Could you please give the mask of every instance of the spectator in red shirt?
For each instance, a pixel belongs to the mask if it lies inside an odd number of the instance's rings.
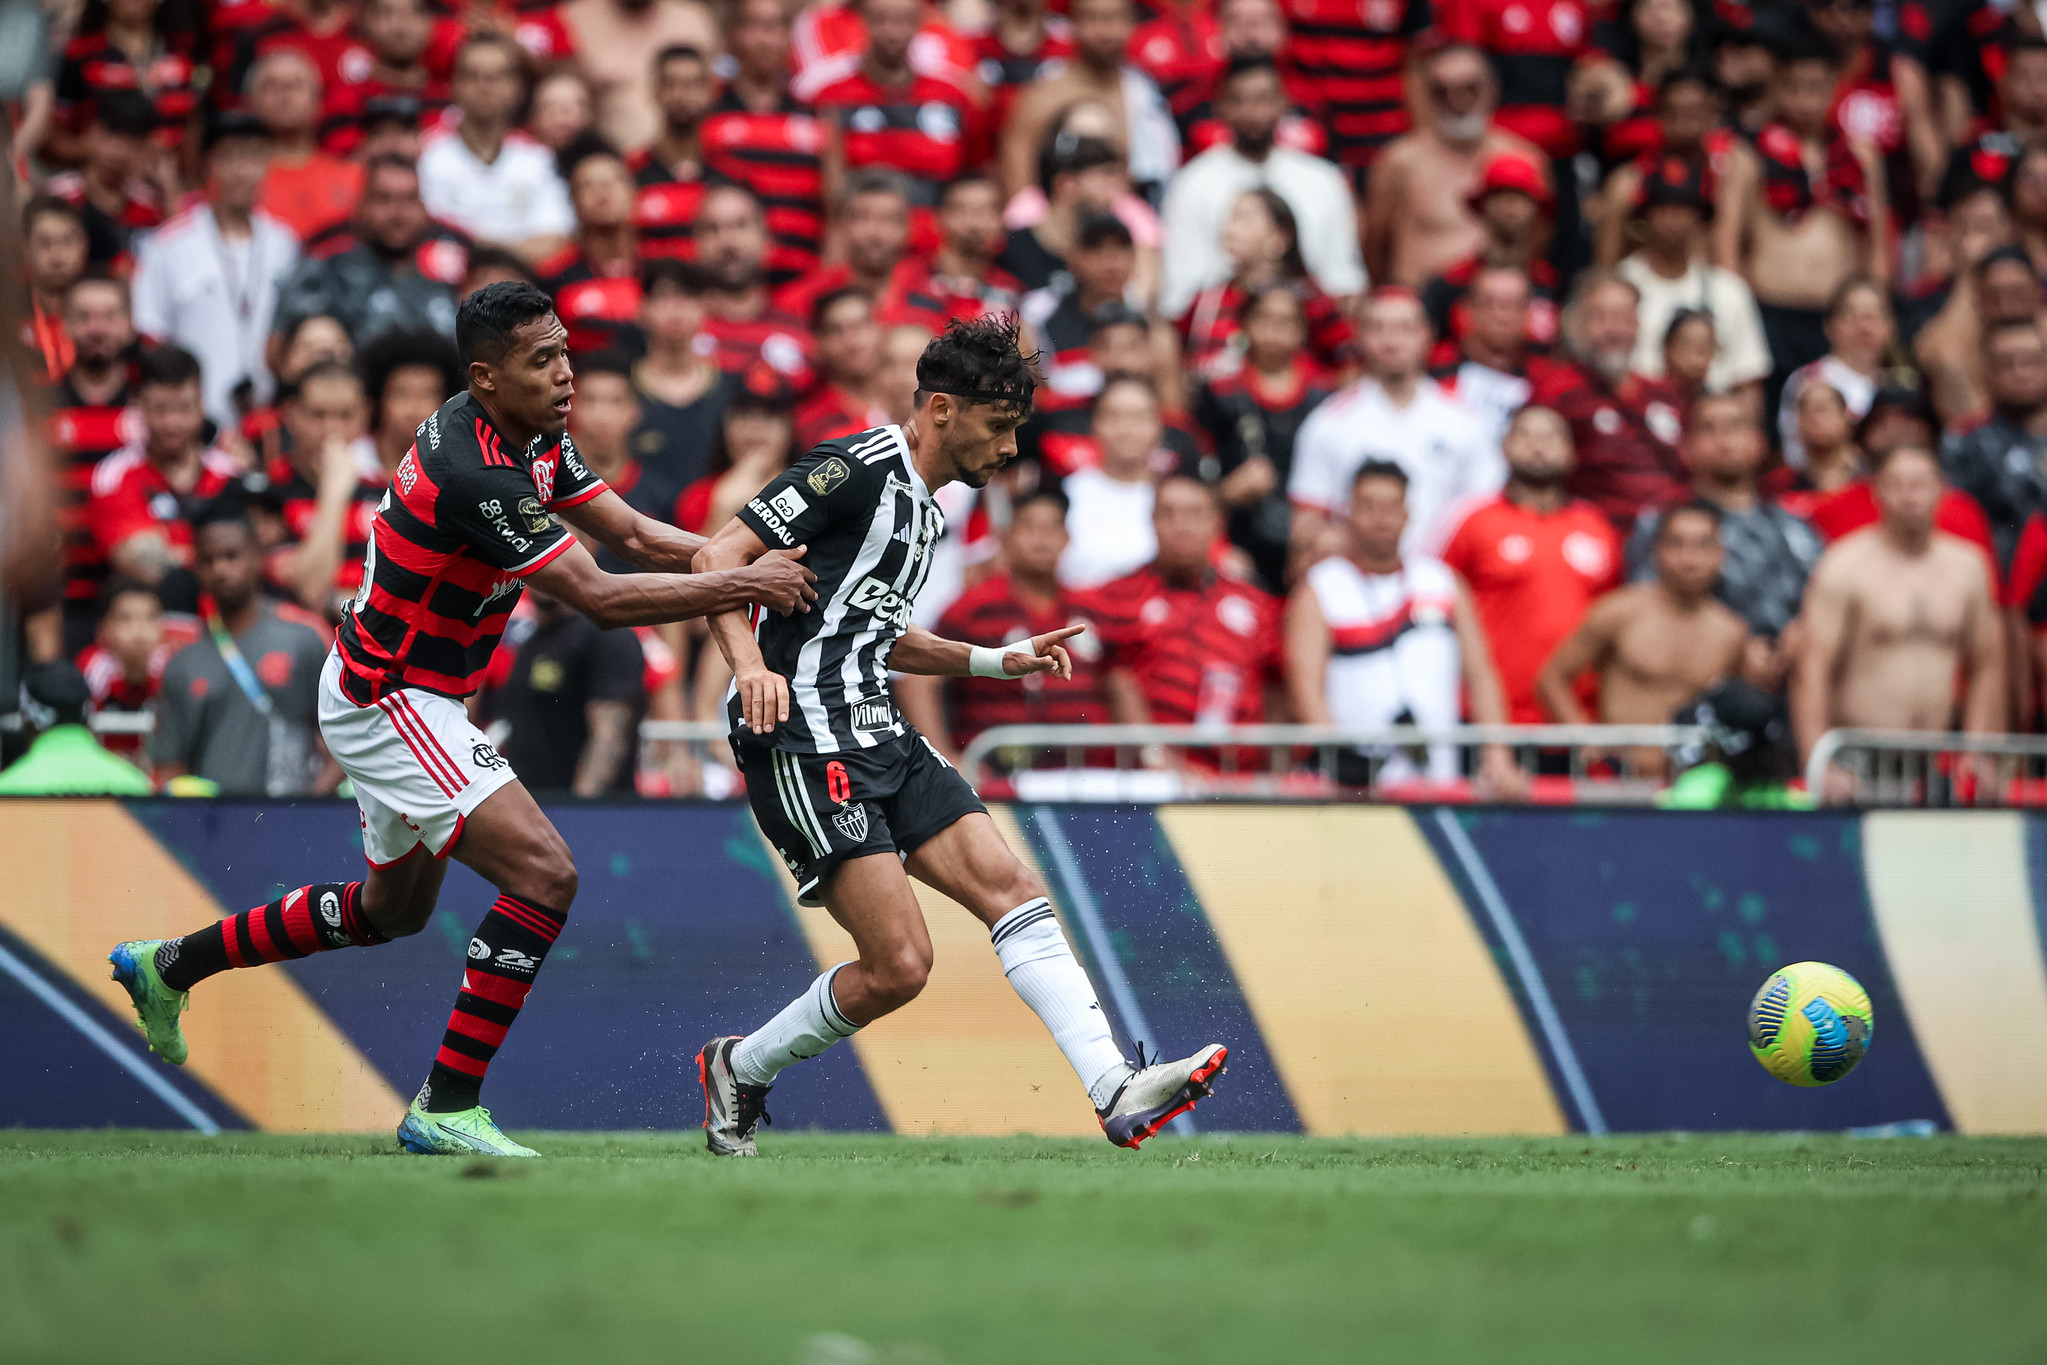
[[[63,325],[74,343],[74,361],[51,397],[51,444],[63,467],[58,523],[63,534],[64,594],[61,629],[64,655],[74,655],[91,640],[109,568],[88,514],[93,475],[101,460],[131,442],[140,419],[132,408],[130,357],[135,340],[124,283],[96,273],[76,280],[64,298]]]
[[[995,648],[1074,624],[1091,624],[1086,607],[1058,583],[1055,570],[1067,543],[1065,498],[1054,489],[1039,489],[1016,502],[1002,539],[1004,571],[965,590],[943,614],[936,629],[947,638]],[[1040,681],[1004,686],[1002,680],[900,676],[895,691],[904,715],[958,767],[962,748],[976,735],[999,724],[1098,724],[1108,717],[1098,692],[1097,665],[1101,656],[1101,643],[1091,630],[1067,641],[1074,672],[1069,680],[1045,674]]]
[[[1193,88],[1174,103],[1174,113],[1182,131],[1183,157],[1189,160],[1213,147],[1233,142],[1235,135],[1220,113],[1221,90],[1230,66],[1245,58],[1260,58],[1272,62],[1280,74],[1289,107],[1274,131],[1275,144],[1322,158],[1329,156],[1330,138],[1327,113],[1312,83],[1301,75],[1290,58],[1287,22],[1276,0],[1220,0],[1215,9],[1217,34],[1224,60],[1203,86]]]
[[[940,248],[928,263],[912,260],[884,302],[884,320],[892,325],[911,323],[937,333],[953,319],[971,320],[989,313],[1016,312],[1023,293],[1022,284],[994,262],[1005,241],[999,193],[993,181],[980,171],[969,171],[945,186],[938,210]]]
[[[735,65],[702,125],[706,169],[719,176],[747,186],[763,204],[772,241],[766,264],[771,282],[779,287],[816,266],[823,233],[822,125],[810,107],[791,93],[789,69],[792,24],[779,0],[740,0],[731,7],[726,33],[727,54]]]
[[[169,177],[168,165],[150,141],[157,127],[157,113],[148,98],[136,90],[118,88],[104,91],[95,98],[93,116],[83,141],[83,160],[78,170],[52,176],[44,187],[48,193],[78,209],[87,231],[89,263],[125,270],[137,235],[160,225],[164,221],[165,181]]]
[[[175,640],[167,633],[162,605],[152,589],[131,579],[116,578],[107,583],[102,598],[104,608],[94,642],[79,653],[75,661],[89,688],[95,709],[101,713],[143,713],[150,709],[159,690],[164,670],[175,648],[190,641],[182,631]],[[103,734],[101,744],[110,752],[117,753],[147,770],[143,734]]]
[[[341,604],[356,596],[373,521],[386,488],[366,438],[367,406],[363,381],[351,366],[335,360],[315,365],[300,377],[283,409],[286,452],[266,470],[267,484],[260,499],[276,510],[282,521],[282,540],[270,548],[264,568],[271,583],[310,612],[338,621]]]
[[[563,150],[556,159],[576,212],[577,228],[573,242],[536,266],[542,288],[554,297],[557,314],[568,330],[571,353],[583,353],[616,347],[635,321],[641,300],[639,236],[634,223],[635,183],[623,156],[592,134]]]
[[[875,300],[893,299],[911,273],[906,254],[910,237],[910,186],[902,175],[883,169],[865,169],[849,174],[835,203],[831,235],[845,263],[820,267],[776,292],[774,306],[794,318],[809,318],[823,295],[846,286],[858,287]]]
[[[79,16],[77,28],[64,49],[55,79],[53,132],[41,151],[45,159],[62,165],[76,161],[81,152],[79,141],[98,96],[110,90],[136,90],[151,100],[156,112],[155,142],[167,151],[177,149],[198,106],[201,87],[198,35],[188,26],[195,16],[190,7],[164,4],[159,0],[88,0]]]
[[[106,457],[94,470],[88,514],[101,558],[117,572],[156,588],[170,609],[196,610],[196,597],[188,571],[192,545],[191,518],[196,507],[225,489],[238,476],[238,465],[223,452],[204,443],[205,420],[199,362],[188,352],[168,345],[146,353],[138,366],[136,401],[142,420],[142,439]]]
[[[823,442],[889,423],[889,411],[878,390],[881,367],[881,331],[875,322],[873,300],[856,286],[847,285],[826,294],[817,302],[811,320],[822,387],[795,411],[796,448],[806,451]]]
[[[250,72],[248,107],[271,137],[271,159],[256,206],[282,222],[302,240],[349,218],[361,194],[366,175],[363,165],[323,153],[319,147],[322,92],[320,75],[311,59],[294,48],[280,47],[260,58]]]
[[[1158,555],[1146,568],[1107,584],[1080,599],[1097,621],[1102,643],[1103,693],[1114,723],[1205,724],[1257,723],[1266,719],[1268,689],[1278,698],[1282,669],[1279,602],[1260,589],[1216,573],[1209,555],[1222,530],[1221,511],[1213,490],[1195,479],[1174,475],[1157,488],[1154,518]]]
[[[714,185],[707,191],[695,226],[696,262],[705,271],[709,287],[702,330],[715,344],[715,361],[726,373],[739,373],[760,360],[800,392],[812,383],[807,330],[802,321],[771,302],[764,265],[768,240],[765,218],[760,203],[751,192],[737,185]]]
[[[716,82],[705,54],[694,47],[674,46],[663,49],[654,59],[654,92],[661,116],[661,132],[650,146],[632,155],[630,163],[638,188],[634,220],[645,239],[648,254],[687,256],[691,254],[691,228],[703,201],[706,156],[702,125],[716,94]]]
[[[324,152],[343,157],[360,151],[372,101],[413,100],[420,111],[437,117],[450,101],[448,82],[429,72],[425,57],[435,30],[435,16],[423,0],[366,0],[359,12],[356,26],[363,46],[351,49],[341,60],[341,80],[326,89],[321,116],[320,139]]]
[[[1512,724],[1541,724],[1549,719],[1537,697],[1535,681],[1548,657],[1576,629],[1595,600],[1621,582],[1622,545],[1612,526],[1591,504],[1571,498],[1565,490],[1574,464],[1570,427],[1553,409],[1528,405],[1512,418],[1502,447],[1510,475],[1501,492],[1448,517],[1440,557],[1467,585],[1491,648]]]
[[[868,42],[856,68],[816,90],[814,102],[824,123],[823,173],[826,196],[835,201],[850,171],[868,167],[895,170],[908,178],[921,221],[916,226],[925,247],[936,243],[929,210],[936,205],[941,186],[981,159],[982,115],[978,98],[957,76],[945,70],[921,71],[911,63],[909,49],[923,19],[922,0],[857,0]]]
[[[32,198],[23,210],[21,227],[31,314],[24,326],[23,345],[39,357],[46,378],[58,381],[72,365],[75,350],[63,322],[64,299],[71,285],[82,275],[87,265],[88,240],[82,217],[75,207],[48,195]]]
[[[1630,373],[1628,365],[1637,338],[1639,293],[1632,284],[1609,271],[1596,268],[1580,273],[1572,295],[1574,361],[1556,366],[1536,389],[1532,400],[1557,410],[1571,425],[1577,461],[1569,491],[1591,502],[1619,528],[1632,527],[1643,508],[1676,499],[1687,481],[1678,450],[1683,424],[1675,393],[1664,384]]]

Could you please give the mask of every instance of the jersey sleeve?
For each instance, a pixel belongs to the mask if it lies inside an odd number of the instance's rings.
[[[865,519],[873,513],[876,493],[886,477],[880,469],[847,452],[840,441],[821,445],[769,483],[739,509],[735,516],[769,547],[787,549],[808,543],[839,521],[855,516]]]
[[[554,488],[555,497],[547,506],[551,512],[576,506],[593,499],[606,490],[608,485],[588,467],[570,436],[564,434],[559,449],[559,459]]]
[[[450,472],[440,485],[434,508],[434,525],[462,539],[486,564],[520,578],[538,570],[567,550],[574,538],[538,501],[532,479],[515,466],[487,466],[480,464]]]

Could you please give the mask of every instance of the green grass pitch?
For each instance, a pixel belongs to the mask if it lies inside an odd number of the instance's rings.
[[[1242,1136],[1157,1140],[1135,1155],[1099,1143],[764,1134],[761,1160],[713,1162],[692,1134],[526,1135],[550,1155],[530,1164],[401,1157],[388,1139],[0,1131],[0,1362],[412,1362],[450,1351],[463,1362],[764,1362],[768,1365],[980,1365],[993,1362],[1560,1361],[2047,1362],[2047,1140],[1851,1140],[1813,1136],[1679,1136],[1623,1139],[1346,1141]]]

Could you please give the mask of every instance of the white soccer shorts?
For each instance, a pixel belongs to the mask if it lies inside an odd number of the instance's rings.
[[[330,650],[319,684],[319,726],[326,747],[352,782],[361,815],[365,856],[373,866],[388,866],[405,858],[421,843],[438,859],[452,852],[466,819],[484,800],[517,777],[486,736],[471,723],[461,702],[419,689],[400,689],[363,708],[340,692],[341,660]]]

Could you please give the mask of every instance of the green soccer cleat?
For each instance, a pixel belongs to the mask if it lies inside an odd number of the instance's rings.
[[[432,1113],[423,1109],[416,1098],[397,1130],[397,1136],[404,1150],[414,1155],[479,1155],[524,1158],[538,1157],[539,1153],[508,1138],[495,1124],[488,1109],[480,1106],[458,1111]]]
[[[108,956],[113,968],[112,979],[126,988],[151,1051],[170,1064],[183,1066],[189,1053],[178,1018],[189,1006],[189,993],[172,989],[163,982],[154,960],[163,940],[141,940],[120,943]]]

